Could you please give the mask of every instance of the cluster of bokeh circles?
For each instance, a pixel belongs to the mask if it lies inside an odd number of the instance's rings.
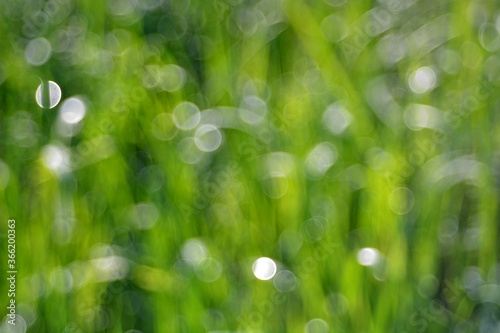
[[[500,83],[500,19],[496,5],[483,3],[380,0],[370,4],[340,0],[307,1],[277,0],[229,0],[201,1],[135,0],[92,2],[75,0],[19,1],[6,0],[2,4],[0,83],[0,183],[2,220],[13,215],[19,222],[19,293],[16,299],[18,325],[12,327],[4,317],[0,330],[7,333],[82,332],[144,333],[153,332],[367,332],[371,331],[496,332],[500,326],[496,219],[500,156],[496,151],[498,90]]]

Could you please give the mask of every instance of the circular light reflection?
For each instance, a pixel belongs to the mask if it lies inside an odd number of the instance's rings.
[[[173,119],[175,124],[179,129],[184,130],[190,130],[196,127],[200,120],[201,116],[199,108],[194,104],[190,102],[182,102],[176,106],[173,112]]]
[[[359,249],[357,256],[358,263],[362,265],[363,266],[372,266],[376,264],[380,259],[380,255],[379,251],[373,248],[364,248],[360,250]]]
[[[262,280],[268,280],[272,278],[273,278],[276,273],[277,269],[277,267],[275,263],[272,259],[265,257],[261,257],[255,261],[252,267],[253,272],[256,278]]]
[[[327,130],[336,135],[340,135],[348,127],[352,120],[352,115],[344,107],[337,103],[334,103],[329,106],[323,114],[322,121]]]
[[[404,215],[408,213],[413,207],[414,203],[414,196],[411,190],[405,187],[400,187],[393,190],[389,198],[389,206],[393,212],[399,215]]]
[[[197,265],[207,258],[208,254],[206,247],[200,240],[194,239],[189,239],[184,245],[181,251],[183,259],[193,265]]]
[[[60,101],[62,95],[60,87],[56,83],[52,81],[47,81],[49,82],[40,84],[36,91],[35,98],[38,105],[43,108],[48,109],[54,108]]]
[[[437,80],[435,72],[429,67],[421,67],[411,74],[408,82],[411,90],[418,94],[422,94],[427,92],[433,89],[436,85]]]
[[[291,291],[296,288],[297,282],[297,278],[291,271],[285,270],[278,272],[273,280],[274,285],[277,290],[281,292],[287,292]]]
[[[306,324],[305,329],[305,333],[327,333],[329,330],[329,326],[325,320],[317,318],[311,320]]]
[[[221,144],[222,140],[222,135],[220,131],[216,127],[212,125],[203,125],[198,128],[195,134],[194,139],[196,145],[201,151],[208,152],[212,152],[218,149]]]
[[[267,113],[267,106],[265,101],[256,96],[245,96],[240,106],[239,113],[240,116],[243,121],[249,124],[255,125],[263,121]]]
[[[71,97],[73,98],[66,99],[62,104],[60,108],[60,116],[62,121],[66,123],[71,125],[76,124],[81,121],[84,117],[86,113],[86,107],[84,102],[80,98],[76,97]]]
[[[27,61],[30,65],[37,66],[42,65],[47,62],[50,57],[52,53],[52,47],[50,43],[47,39],[43,38],[37,38],[30,41],[27,45],[25,51],[25,57]]]

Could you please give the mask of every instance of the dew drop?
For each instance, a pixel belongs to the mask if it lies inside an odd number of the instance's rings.
[[[37,104],[41,107],[46,109],[50,109],[55,107],[59,103],[61,99],[61,90],[57,83],[51,81],[47,81],[49,82],[40,84],[36,91],[36,95],[35,96]]]
[[[256,278],[262,280],[268,280],[272,278],[276,274],[277,268],[276,264],[272,259],[265,257],[261,257],[255,261],[252,267],[253,272]]]

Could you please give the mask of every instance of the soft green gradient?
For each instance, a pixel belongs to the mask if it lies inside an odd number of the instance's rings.
[[[499,324],[498,217],[498,89],[500,34],[496,31],[498,6],[492,2],[448,1],[348,1],[341,6],[342,1],[267,0],[263,1],[89,1],[63,0],[41,3],[26,0],[1,2],[0,41],[0,223],[3,273],[6,263],[7,219],[17,219],[17,311],[29,324],[26,332],[107,332],[118,333],[183,332],[493,332]],[[215,108],[224,120],[222,145],[213,152],[203,153],[192,146],[182,146],[197,130],[176,130],[168,115],[183,101],[195,103],[201,111]],[[290,270],[298,281],[293,291],[279,292],[271,281],[259,281],[252,273],[252,264],[258,257],[270,257],[278,263],[278,270]],[[64,138],[58,131],[58,113],[63,100],[78,95],[88,108],[77,135]],[[312,149],[322,142],[334,144],[336,162],[322,174],[311,176],[303,165]],[[50,59],[40,66],[29,65],[24,51],[28,42],[38,36],[50,40],[53,49]],[[48,80],[56,82],[62,89],[62,102],[53,109],[41,109],[34,98],[37,87]],[[251,94],[267,102],[265,120],[253,124],[242,121],[238,109]],[[199,239],[214,260],[195,267],[182,260],[182,247],[191,239]],[[436,86],[425,93],[417,94],[409,88],[410,75],[421,67],[431,67],[436,75]],[[185,82],[180,89],[162,90],[158,70],[169,64],[185,70]],[[350,124],[342,131],[330,131],[322,114],[335,102],[350,114]],[[432,106],[426,129],[410,130],[403,116],[413,104]],[[43,155],[49,144],[69,154],[69,172],[56,172],[48,167]],[[358,264],[358,250],[373,247],[383,256],[377,266],[367,267]],[[5,310],[8,286],[2,272],[0,290]],[[265,178],[278,169],[287,181]],[[385,41],[393,37],[400,41],[384,49]],[[3,323],[1,332],[20,332]],[[187,164],[185,153],[199,161]]]

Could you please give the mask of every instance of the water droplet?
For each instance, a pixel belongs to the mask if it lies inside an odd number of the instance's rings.
[[[268,280],[272,278],[273,278],[276,273],[277,269],[277,267],[275,263],[272,259],[265,257],[261,257],[255,261],[252,267],[253,272],[256,278],[262,280]]]
[[[217,150],[221,144],[222,140],[222,135],[220,131],[216,127],[212,125],[203,125],[198,128],[195,134],[194,139],[196,146],[202,151],[207,152],[211,152]]]
[[[60,101],[62,96],[60,87],[56,83],[52,81],[47,81],[49,82],[40,84],[36,91],[35,97],[38,105],[43,108],[48,109],[54,108]]]
[[[47,62],[50,57],[52,53],[52,48],[50,43],[47,39],[43,38],[37,38],[30,41],[27,45],[25,51],[25,57],[27,61],[30,65],[39,66]]]
[[[194,104],[190,102],[182,102],[176,106],[173,112],[173,119],[175,124],[179,129],[184,130],[190,130],[196,127],[200,120],[201,116],[199,108]]]
[[[86,113],[86,106],[82,99],[78,97],[74,97],[67,99],[61,104],[60,111],[60,117],[63,122],[67,124],[72,125],[79,123],[84,117]]]
[[[437,80],[435,72],[429,67],[421,67],[411,74],[408,82],[411,90],[418,94],[422,94],[427,92],[433,89],[436,85]]]
[[[357,256],[358,263],[364,266],[372,266],[379,262],[380,258],[380,254],[377,249],[371,248],[364,248],[360,250],[359,249]]]
[[[291,291],[296,288],[297,283],[297,279],[295,275],[290,271],[286,270],[284,270],[277,273],[273,281],[275,287],[278,291],[283,292],[287,292]]]
[[[395,213],[399,215],[403,215],[408,213],[413,207],[414,203],[414,197],[412,191],[407,188],[403,187],[399,187],[392,192],[389,198],[389,203],[391,210]]]

